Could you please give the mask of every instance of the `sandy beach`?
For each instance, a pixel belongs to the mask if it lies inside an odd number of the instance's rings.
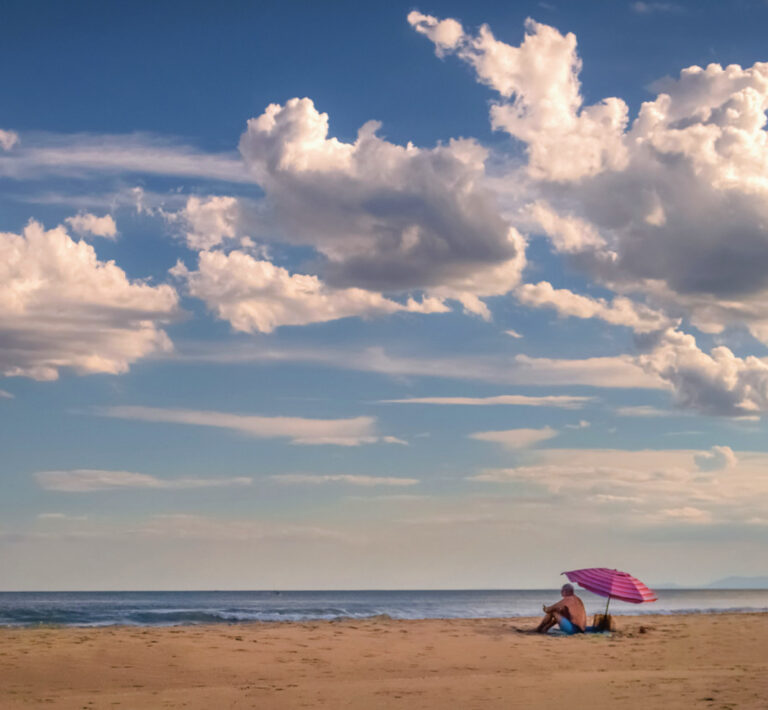
[[[77,710],[96,708],[186,708],[190,709],[229,708],[291,709],[296,708],[663,708],[768,709],[768,614],[739,614],[619,617],[620,630],[610,636],[544,637],[519,632],[534,621],[522,619],[401,621],[378,619],[316,623],[250,624],[153,628],[136,627],[0,629],[0,708],[7,710],[37,706]]]

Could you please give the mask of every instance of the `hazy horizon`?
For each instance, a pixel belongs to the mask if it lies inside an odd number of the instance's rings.
[[[534,591],[557,592],[562,584],[549,587],[494,587],[490,588],[480,587],[451,588],[447,587],[421,588],[403,588],[399,587],[383,588],[346,588],[342,589],[330,588],[313,589],[307,588],[187,588],[157,588],[107,589],[88,588],[76,589],[0,589],[0,594],[71,593],[168,593],[249,592],[268,593],[297,592],[425,592],[440,591],[450,592],[477,591]],[[694,586],[682,585],[672,582],[657,584],[651,582],[647,585],[656,591],[688,590],[693,591],[715,590],[730,591],[742,590],[747,591],[759,591],[768,590],[768,581],[762,581],[760,586],[713,587],[719,580]]]

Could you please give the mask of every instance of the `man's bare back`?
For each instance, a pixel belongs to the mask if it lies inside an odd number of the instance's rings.
[[[559,611],[571,621],[576,626],[581,630],[584,631],[586,627],[587,617],[585,608],[581,599],[574,594],[563,598],[549,609],[553,611]]]
[[[587,624],[587,617],[585,608],[581,599],[574,594],[573,587],[569,584],[565,584],[561,591],[563,598],[551,606],[544,606],[543,609],[546,615],[536,630],[545,634],[550,628],[556,624],[561,623],[561,617],[565,618],[579,631],[584,632]]]

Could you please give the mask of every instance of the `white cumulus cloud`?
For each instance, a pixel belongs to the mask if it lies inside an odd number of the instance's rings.
[[[189,293],[202,301],[220,318],[229,322],[235,330],[246,332],[258,331],[268,333],[281,326],[324,322],[354,316],[363,317],[400,312],[427,313],[443,313],[450,310],[440,299],[432,297],[417,301],[410,297],[404,305],[378,293],[358,288],[333,288],[311,274],[292,274],[286,269],[256,258],[240,250],[227,253],[220,251],[204,251],[199,253],[197,271],[189,271],[181,262],[171,271],[174,275],[186,281]]]
[[[171,342],[160,326],[178,317],[178,296],[170,285],[153,286],[141,281],[131,281],[116,263],[100,261],[93,247],[83,241],[75,242],[62,226],[47,231],[38,222],[30,222],[21,234],[0,233],[0,338],[4,344],[0,352],[0,372],[7,376],[24,376],[42,380],[55,380],[62,368],[71,368],[80,373],[121,373],[127,371],[131,363],[150,354],[171,349]]]
[[[236,198],[227,196],[212,196],[205,198],[191,195],[183,209],[179,212],[168,215],[172,220],[180,220],[184,226],[187,245],[192,249],[199,250],[207,250],[217,246],[226,241],[235,239],[241,219],[239,202]]]
[[[487,318],[489,314],[483,298],[507,293],[519,280],[525,261],[525,244],[521,235],[502,218],[493,195],[484,185],[487,150],[471,139],[456,139],[430,149],[392,144],[377,135],[379,124],[372,121],[362,126],[353,144],[329,136],[329,116],[318,111],[311,100],[295,98],[283,105],[271,104],[260,117],[251,119],[239,144],[244,160],[267,195],[260,207],[261,229],[277,230],[287,241],[313,246],[323,257],[321,277],[334,288],[359,288],[384,293],[421,290],[434,297],[459,300],[467,310]]]
[[[684,318],[706,333],[722,333],[729,327],[745,327],[756,339],[768,342],[768,140],[765,117],[768,106],[768,62],[744,68],[738,65],[691,66],[652,85],[657,96],[644,103],[631,123],[624,100],[613,96],[585,108],[579,82],[581,67],[574,35],[528,20],[525,39],[518,47],[499,41],[485,25],[475,34],[465,33],[441,52],[452,52],[475,69],[478,80],[498,92],[502,99],[491,106],[490,123],[519,139],[527,147],[527,183],[516,172],[495,179],[498,186],[507,181],[525,203],[516,205],[521,225],[533,233],[545,233],[557,253],[600,285],[618,294],[614,299],[592,299],[552,288],[548,283],[523,285],[517,291],[529,305],[553,307],[564,315],[596,318],[633,328],[641,337],[640,365],[672,387],[677,404],[713,414],[740,415],[763,411],[768,407],[765,359],[736,355],[725,344],[705,353],[696,344],[695,337],[670,326]],[[423,35],[439,19],[413,16],[412,23]],[[638,3],[634,9],[641,11],[671,10],[672,3]]]
[[[450,18],[441,20],[414,10],[409,13],[407,17],[408,22],[420,33],[428,37],[435,45],[436,55],[442,57],[448,51],[456,48],[462,40],[464,35],[462,25],[457,21]]]
[[[583,106],[578,76],[582,63],[576,51],[576,37],[571,32],[564,36],[555,28],[527,19],[525,40],[518,48],[496,39],[488,25],[482,25],[476,35],[463,32],[446,45],[433,30],[445,21],[412,12],[408,18],[413,27],[433,41],[440,53],[454,52],[474,69],[479,80],[499,93],[503,100],[492,104],[490,112],[492,127],[506,132],[525,143],[528,149],[530,173],[534,178],[557,181],[577,180],[603,171],[623,168],[628,160],[623,134],[628,120],[627,106],[621,99],[611,98],[591,106]]]
[[[115,238],[117,234],[117,228],[114,220],[112,216],[108,214],[100,217],[90,213],[84,212],[68,218],[64,221],[71,227],[73,231],[80,235],[89,234],[109,238]]]
[[[671,329],[666,331],[649,335],[646,344],[647,352],[638,356],[636,361],[648,372],[671,384],[675,401],[679,406],[712,415],[739,416],[755,415],[768,409],[768,358],[759,358],[754,356],[738,357],[726,346],[717,346],[708,353],[699,348],[694,337],[676,330]]]
[[[649,333],[669,328],[673,323],[667,316],[648,307],[634,302],[627,298],[618,296],[610,301],[602,298],[594,298],[577,294],[567,289],[556,289],[548,282],[544,281],[534,284],[524,284],[518,287],[515,292],[517,299],[525,305],[537,308],[548,307],[554,309],[560,316],[586,319],[597,318],[610,324],[627,327],[638,333]]]

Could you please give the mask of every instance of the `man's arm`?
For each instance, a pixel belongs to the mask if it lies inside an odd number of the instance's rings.
[[[562,599],[550,606],[544,606],[543,608],[544,612],[549,613],[561,610],[565,605],[565,601],[566,600]]]

